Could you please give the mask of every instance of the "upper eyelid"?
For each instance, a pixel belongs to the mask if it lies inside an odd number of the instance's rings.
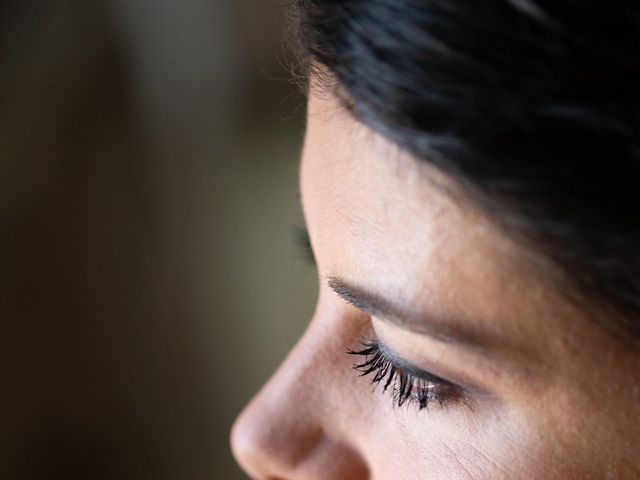
[[[382,341],[378,340],[378,347],[381,353],[394,367],[415,378],[421,380],[434,383],[435,384],[439,384],[461,388],[457,384],[453,382],[421,369],[401,358],[385,345]]]
[[[490,398],[497,399],[491,392],[461,379],[450,380],[419,368],[405,360],[388,347],[382,341],[378,340],[380,350],[383,355],[390,363],[404,372],[420,380],[429,381],[458,389],[467,396]]]

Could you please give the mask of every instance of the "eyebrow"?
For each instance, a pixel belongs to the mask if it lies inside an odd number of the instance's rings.
[[[492,340],[488,332],[482,332],[460,319],[444,317],[433,314],[420,314],[389,299],[380,294],[354,284],[338,276],[329,276],[327,280],[330,288],[347,303],[368,314],[406,330],[430,337],[441,342],[457,344],[485,353],[490,349],[491,344],[495,344],[496,340]]]

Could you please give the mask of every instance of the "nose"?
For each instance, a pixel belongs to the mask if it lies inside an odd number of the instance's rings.
[[[232,430],[231,439],[232,450],[238,462],[252,478],[263,480],[284,480],[339,479],[364,480],[370,478],[367,464],[359,450],[357,437],[358,425],[347,403],[353,394],[346,388],[352,386],[350,364],[345,368],[344,342],[336,342],[335,338],[341,334],[321,325],[314,319],[306,333],[274,375],[238,418]]]

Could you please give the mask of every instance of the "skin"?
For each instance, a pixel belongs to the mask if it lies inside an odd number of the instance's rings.
[[[237,420],[232,432],[232,450],[246,473],[257,479],[640,479],[638,448],[640,428],[640,355],[598,324],[599,308],[566,300],[553,267],[531,250],[519,246],[470,205],[455,200],[455,184],[425,163],[416,161],[352,118],[331,94],[316,88],[310,92],[307,131],[301,165],[300,186],[304,212],[320,278],[317,307],[306,332],[278,370]],[[371,376],[359,377],[353,366],[362,359],[344,353],[348,349],[358,349],[363,338],[379,340],[404,361],[456,384],[465,384],[464,394],[419,411],[416,401],[395,408],[390,394],[371,386]],[[331,279],[337,278],[387,299],[417,321],[410,330],[402,318],[392,318],[351,305],[331,288]],[[447,333],[473,329],[473,340],[482,340],[482,346],[458,341]]]

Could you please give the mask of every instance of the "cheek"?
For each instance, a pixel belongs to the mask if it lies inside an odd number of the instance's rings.
[[[482,433],[469,435],[471,422],[467,414],[461,414],[452,409],[443,409],[436,407],[430,410],[417,411],[412,407],[392,408],[390,403],[379,422],[375,448],[376,470],[382,472],[379,478],[415,478],[500,479],[500,465],[486,459],[495,457],[497,452],[492,450],[489,436]],[[512,475],[503,478],[517,478]]]
[[[561,447],[557,439],[557,431],[540,418],[536,421],[498,409],[467,411],[451,407],[441,409],[437,407],[427,411],[414,411],[410,408],[393,409],[389,406],[377,421],[375,434],[369,438],[375,472],[381,472],[380,478],[418,478],[492,480],[554,480],[603,478],[602,473],[593,462],[583,458],[578,459],[572,450]]]

